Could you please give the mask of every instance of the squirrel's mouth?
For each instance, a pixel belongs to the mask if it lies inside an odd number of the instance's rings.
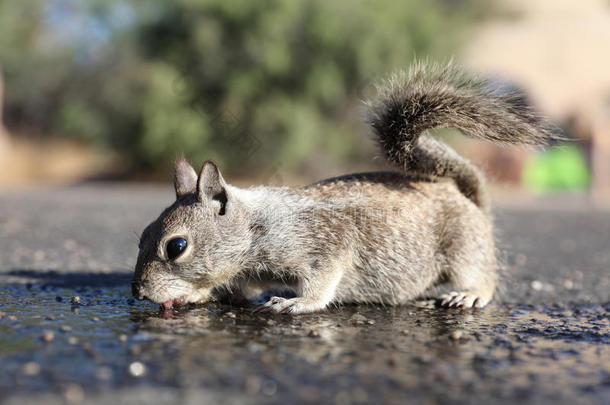
[[[210,297],[208,289],[194,291],[192,294],[183,295],[179,297],[160,302],[156,301],[160,306],[161,310],[169,310],[173,308],[177,308],[187,306],[185,305],[193,304],[197,305],[206,303]],[[154,302],[154,300],[150,300]]]
[[[183,296],[176,299],[168,300],[162,303],[161,305],[162,309],[167,310],[171,309],[175,307],[179,307],[183,306],[187,304],[186,297]]]
[[[198,305],[200,304],[204,304],[207,300],[203,299],[196,301],[189,301],[186,296],[184,296],[176,299],[174,299],[168,300],[160,304],[162,310],[168,310],[173,308],[177,308],[190,304],[194,304]]]

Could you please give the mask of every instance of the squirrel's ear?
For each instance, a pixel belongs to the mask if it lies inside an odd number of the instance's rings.
[[[197,176],[196,172],[193,168],[185,159],[180,159],[175,162],[174,169],[174,185],[177,199],[187,194],[193,194],[196,192],[197,182]]]
[[[203,165],[197,184],[197,190],[198,198],[200,202],[215,200],[220,202],[220,208],[219,213],[224,214],[224,206],[227,200],[227,197],[225,188],[226,184],[216,164],[208,159]]]

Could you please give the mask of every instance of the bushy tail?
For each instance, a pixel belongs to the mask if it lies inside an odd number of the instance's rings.
[[[428,129],[455,127],[468,136],[506,144],[542,145],[561,138],[552,134],[552,127],[523,102],[519,94],[494,91],[485,80],[468,75],[451,64],[443,65],[416,63],[408,71],[396,74],[379,86],[377,97],[368,102],[368,120],[378,136],[381,146],[389,160],[400,165],[407,171],[454,178],[461,192],[487,212],[488,206],[483,177],[476,167],[443,143],[422,134]]]

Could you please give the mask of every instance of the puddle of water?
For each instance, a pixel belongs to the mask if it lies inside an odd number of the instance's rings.
[[[9,396],[49,393],[66,396],[75,386],[82,391],[81,401],[109,390],[171,388],[184,392],[197,387],[229,396],[238,394],[254,400],[357,403],[362,402],[402,403],[405,399],[442,402],[478,401],[525,402],[555,401],[577,403],[606,403],[610,395],[610,305],[587,307],[539,307],[496,305],[474,312],[406,307],[346,306],[323,313],[293,317],[251,313],[250,308],[234,308],[217,304],[163,313],[149,303],[134,302],[127,287],[60,287],[14,284],[2,286],[0,295],[0,400]],[[80,296],[80,304],[70,303],[73,296]]]

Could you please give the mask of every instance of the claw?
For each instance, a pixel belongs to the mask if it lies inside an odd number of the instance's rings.
[[[480,296],[474,294],[462,292],[457,292],[453,291],[440,297],[440,306],[447,308],[457,308],[461,309],[478,308],[482,308],[484,305],[484,303]]]
[[[288,306],[279,311],[279,313],[284,314],[289,314],[293,311],[291,311],[292,306]]]

